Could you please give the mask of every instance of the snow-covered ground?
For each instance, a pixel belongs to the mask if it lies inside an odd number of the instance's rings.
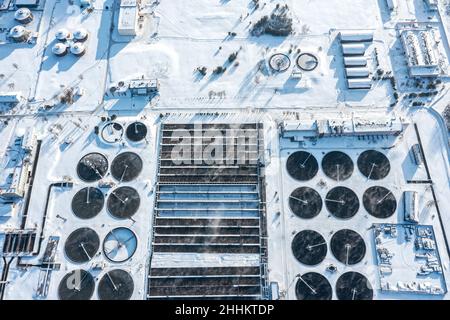
[[[157,168],[158,134],[161,113],[168,122],[217,121],[232,123],[251,121],[264,123],[266,191],[269,252],[268,280],[278,283],[285,299],[295,299],[295,276],[310,271],[325,273],[324,266],[331,263],[338,265],[338,273],[328,276],[333,288],[339,275],[346,271],[355,270],[367,276],[375,289],[380,288],[370,227],[373,223],[402,221],[402,192],[407,189],[421,193],[421,223],[434,226],[448,286],[450,275],[449,255],[443,239],[444,232],[450,236],[450,176],[448,135],[440,115],[448,104],[449,78],[443,76],[436,96],[425,98],[423,107],[413,107],[409,93],[417,91],[416,82],[408,77],[406,61],[396,28],[397,24],[415,21],[439,28],[448,55],[450,19],[447,13],[448,1],[440,1],[440,12],[430,12],[422,0],[398,1],[399,7],[390,13],[384,0],[278,0],[260,1],[256,10],[252,0],[162,0],[158,5],[151,0],[142,0],[138,34],[135,38],[118,35],[118,0],[94,0],[92,11],[81,10],[78,1],[48,0],[37,10],[32,10],[35,19],[26,28],[38,33],[35,43],[13,43],[7,39],[8,29],[15,25],[14,10],[0,11],[0,92],[18,92],[26,99],[0,116],[0,155],[4,151],[14,133],[34,129],[42,144],[26,226],[40,230],[49,185],[71,176],[74,188],[52,190],[44,232],[45,242],[51,236],[61,237],[55,261],[61,264],[60,271],[53,271],[48,299],[56,299],[58,283],[70,271],[105,263],[104,268],[93,272],[97,281],[110,269],[121,268],[133,273],[135,288],[132,299],[145,299],[151,248],[155,177]],[[352,178],[340,184],[352,188],[360,199],[367,188],[380,183],[392,191],[399,204],[395,215],[388,219],[375,219],[362,208],[353,219],[342,221],[330,216],[324,207],[319,216],[309,221],[300,220],[289,211],[288,194],[301,185],[286,173],[286,158],[293,152],[304,149],[313,153],[319,162],[327,151],[340,150],[350,155],[355,164],[359,154],[368,149],[382,150],[391,160],[392,171],[382,182],[367,181],[356,168]],[[111,162],[116,155],[125,151],[137,152],[143,160],[143,169],[137,181],[121,185],[131,185],[140,193],[141,203],[133,221],[117,221],[104,208],[98,216],[88,222],[76,218],[70,207],[72,196],[86,184],[77,177],[76,165],[81,157],[90,152],[101,152]],[[410,124],[401,137],[372,140],[362,140],[355,137],[326,138],[300,145],[280,138],[279,124],[284,120],[303,122],[307,121],[358,117],[371,120],[379,116],[400,117]],[[346,88],[341,49],[337,38],[339,30],[372,30],[375,39],[369,50],[377,51],[380,67],[387,72],[391,70],[399,90],[399,102],[393,106],[393,88],[388,80],[376,80],[371,91],[351,91]],[[364,237],[368,249],[364,260],[355,266],[346,266],[336,261],[330,251],[323,263],[315,267],[305,267],[294,259],[290,246],[295,233],[309,228],[320,232],[329,243],[332,232],[346,227],[357,231]],[[85,264],[73,264],[64,256],[63,243],[73,230],[87,226],[95,228],[101,240],[115,227],[123,226],[132,229],[138,237],[138,249],[131,260],[120,264],[109,262],[101,253]],[[148,143],[107,144],[94,133],[96,126],[103,127],[102,117],[113,116],[124,126],[137,120],[144,122],[149,130]],[[278,4],[290,6],[294,21],[294,34],[287,37],[251,36],[250,27]],[[10,269],[4,299],[34,299],[40,273],[39,267],[19,268],[13,264]],[[71,31],[81,27],[89,32],[85,55],[57,57],[51,51],[57,31],[63,27]],[[409,148],[418,141],[412,124],[417,123],[444,226],[442,230],[435,207],[427,208],[433,197],[428,184],[407,184],[407,180],[428,178],[424,168],[416,169],[409,156]],[[157,78],[161,84],[159,92],[154,98],[114,96],[109,89],[121,82],[142,78]],[[2,231],[20,228],[24,206],[23,200],[13,205],[0,203],[0,246]],[[196,265],[214,264],[223,266],[258,265],[258,255],[204,256]],[[318,56],[319,64],[313,72],[303,72],[301,80],[291,77],[299,50]],[[268,59],[275,53],[286,53],[291,59],[291,67],[285,73],[272,73],[268,68]],[[154,265],[184,266],[184,262],[195,260],[195,255],[157,254]],[[313,187],[323,196],[338,183],[328,180],[320,169],[317,177],[303,185]],[[415,299],[415,295],[387,294],[374,290],[376,299]],[[70,104],[59,103],[66,88],[80,92]],[[219,66],[227,67],[223,74],[215,75],[212,70]],[[42,254],[22,262],[38,264]],[[230,64],[228,57],[237,52],[237,59]],[[196,69],[207,67],[206,75],[202,76]],[[319,180],[326,181],[326,188],[317,187]]]

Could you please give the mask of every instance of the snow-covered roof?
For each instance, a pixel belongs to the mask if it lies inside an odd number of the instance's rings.
[[[349,78],[351,79],[347,79],[347,84],[349,89],[370,89],[372,86],[372,80],[368,78]]]
[[[350,57],[344,57],[344,62],[345,66],[358,67],[363,67],[367,66],[367,58],[363,56],[352,56]]]
[[[364,55],[364,54],[366,50],[366,46],[362,43],[343,43],[342,46],[342,48],[344,55]]]
[[[373,41],[373,31],[355,30],[351,30],[349,31],[341,31],[340,34],[340,38],[341,42],[369,42]]]
[[[370,72],[368,68],[364,67],[349,67],[345,69],[347,77],[350,78],[366,78],[369,76]]]
[[[125,35],[136,35],[137,17],[138,11],[137,7],[133,6],[127,6],[125,7],[120,7],[119,13],[118,24],[118,29],[120,34]]]

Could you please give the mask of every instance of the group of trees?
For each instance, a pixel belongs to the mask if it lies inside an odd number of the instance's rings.
[[[278,3],[276,7],[269,17],[268,15],[263,16],[260,20],[255,23],[252,29],[251,33],[255,36],[259,36],[265,34],[269,34],[275,36],[287,36],[293,33],[293,20],[287,5],[281,6]]]

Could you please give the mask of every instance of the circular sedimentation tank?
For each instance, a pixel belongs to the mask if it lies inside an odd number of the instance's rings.
[[[330,244],[331,250],[336,259],[346,265],[354,265],[360,262],[364,257],[366,253],[366,245],[363,238],[356,232],[352,230],[347,229],[343,229],[333,234]]]
[[[84,263],[90,261],[95,255],[99,249],[100,241],[99,237],[95,231],[89,228],[80,228],[71,233],[67,239],[64,246],[64,250],[66,255],[72,262],[77,263]]]
[[[373,291],[372,286],[367,278],[363,275],[357,272],[347,272],[340,276],[337,281],[336,286],[336,294],[339,300],[373,300]]]
[[[339,219],[349,219],[356,215],[359,209],[360,205],[359,200],[356,194],[350,189],[346,187],[339,186],[334,188],[328,192],[325,200],[328,211],[335,217]]]
[[[389,173],[391,168],[389,159],[382,153],[378,151],[374,150],[369,150],[362,153],[358,158],[357,164],[360,171],[364,176],[371,180],[380,180],[385,178]]]
[[[314,272],[311,272],[298,276],[298,278],[295,289],[297,300],[332,300],[332,287],[328,280],[322,275],[318,273]]]
[[[318,163],[316,159],[311,153],[303,151],[297,151],[289,156],[287,160],[286,166],[287,170],[291,177],[299,181],[306,181],[310,180],[316,176],[318,171],[319,167]]]
[[[373,186],[365,191],[363,198],[363,204],[368,213],[373,216],[377,218],[384,219],[392,216],[395,212],[397,208],[397,201],[394,195],[391,191],[384,187],[380,186]]]
[[[314,55],[310,53],[301,53],[297,58],[296,63],[299,68],[304,71],[312,71],[316,69],[319,63],[319,62],[318,58]]]
[[[322,160],[322,168],[326,176],[336,181],[343,181],[348,179],[352,176],[354,169],[354,164],[351,158],[346,154],[342,152],[338,151],[333,151],[326,154]]]
[[[311,188],[307,187],[300,187],[293,191],[289,198],[289,206],[292,212],[297,216],[303,219],[310,219],[316,217],[321,211],[323,204],[322,200],[319,193],[315,190]]]
[[[58,296],[60,300],[88,300],[92,297],[95,287],[95,281],[92,275],[88,272],[84,270],[80,269],[69,272],[66,274],[60,282],[58,288]]]
[[[114,178],[120,182],[129,182],[137,178],[141,172],[143,167],[143,162],[141,158],[136,153],[130,152],[125,152],[120,154],[112,161],[111,168],[111,173]]]
[[[327,253],[327,245],[325,240],[323,236],[317,232],[312,230],[303,230],[297,234],[294,238],[292,242],[292,250],[294,255],[298,261],[306,265],[313,266],[320,264],[324,260]]]
[[[129,124],[126,130],[126,135],[129,140],[133,142],[139,142],[145,139],[147,134],[147,128],[145,124],[141,122],[135,122],[133,123]]]
[[[291,62],[289,56],[283,53],[275,53],[270,57],[269,61],[269,65],[271,69],[277,72],[283,72],[289,69]]]
[[[108,161],[105,156],[99,153],[90,153],[81,158],[77,166],[77,173],[80,179],[86,182],[94,182],[99,180],[103,178],[106,174],[108,170],[108,165],[109,167]]]
[[[77,192],[72,200],[72,210],[75,215],[76,216],[81,219],[90,219],[95,217],[100,213],[104,206],[105,198],[103,193],[100,189],[93,187],[87,187],[82,189]]]
[[[119,227],[112,230],[107,234],[104,240],[103,245],[103,250],[105,255],[110,261],[114,262],[119,263],[127,261],[132,258],[137,248],[137,237],[131,229],[123,227]]]
[[[98,285],[98,296],[100,300],[129,300],[133,294],[134,288],[134,282],[132,277],[127,271],[120,269],[115,269],[105,274],[101,279]]]
[[[138,193],[134,188],[130,187],[120,187],[111,192],[108,198],[107,203],[107,207],[110,214],[114,217],[118,219],[128,219],[132,217],[137,211],[140,205],[140,197]]]
[[[124,129],[122,125],[116,122],[110,122],[106,124],[102,128],[101,132],[101,136],[105,142],[110,143],[116,143],[121,141],[124,133]]]

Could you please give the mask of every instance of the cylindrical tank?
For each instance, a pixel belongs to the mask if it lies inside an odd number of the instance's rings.
[[[57,56],[63,56],[67,54],[68,50],[68,48],[66,44],[59,42],[52,47],[52,53],[56,55]]]
[[[73,43],[70,48],[70,52],[76,56],[80,56],[84,55],[84,54],[86,50],[85,46],[81,43],[77,42],[75,43]]]
[[[66,41],[71,38],[71,34],[67,29],[63,28],[57,31],[55,35],[55,38],[60,41]]]
[[[15,42],[24,42],[28,40],[30,33],[27,29],[20,25],[16,25],[18,26],[15,26],[10,30],[9,35]]]
[[[73,34],[74,40],[82,42],[83,41],[84,41],[88,38],[88,34],[87,30],[83,28],[78,28]]]
[[[15,13],[14,18],[15,16],[15,20],[22,24],[26,24],[30,23],[33,19],[33,16],[31,12],[28,8],[19,8]]]

